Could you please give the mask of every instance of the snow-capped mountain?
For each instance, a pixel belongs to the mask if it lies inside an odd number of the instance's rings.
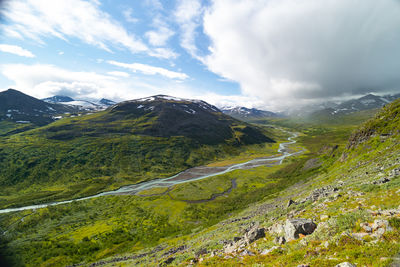
[[[237,106],[235,107],[224,107],[220,110],[224,113],[233,117],[239,118],[241,119],[245,118],[249,119],[253,118],[274,117],[279,117],[281,116],[273,112],[261,110],[253,108],[249,108]]]
[[[348,100],[340,103],[327,102],[322,104],[317,108],[308,110],[310,111],[303,110],[303,112],[297,112],[303,115],[308,113],[310,117],[311,116],[333,116],[347,114],[354,112],[366,110],[378,109],[391,102],[399,98],[400,98],[400,94],[392,95],[378,96],[373,94],[369,94],[362,97],[355,99]]]
[[[380,96],[369,94],[357,99],[349,100],[341,103],[333,107],[329,108],[332,115],[337,114],[346,114],[351,113],[357,111],[367,110],[380,108],[396,99],[400,97],[400,95],[392,95]]]
[[[74,107],[78,109],[80,111],[94,111],[103,110],[117,103],[115,102],[104,98],[98,101],[76,100],[70,97],[66,96],[57,95],[52,97],[41,99],[49,103],[56,103]]]

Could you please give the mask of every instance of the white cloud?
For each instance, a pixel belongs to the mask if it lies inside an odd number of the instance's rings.
[[[153,50],[149,52],[149,55],[154,57],[166,59],[174,59],[178,57],[179,55],[172,50],[168,48],[165,48],[160,47],[156,48],[152,49]]]
[[[189,77],[184,73],[171,71],[164,68],[152,66],[144,64],[138,63],[130,63],[132,64],[118,62],[116,61],[108,61],[109,64],[117,66],[124,68],[126,68],[134,72],[138,72],[149,75],[157,75],[157,74],[168,78],[175,79],[185,79]]]
[[[0,51],[3,52],[14,54],[19,56],[31,58],[35,57],[35,55],[31,52],[19,46],[13,45],[4,44],[0,44]]]
[[[211,40],[210,55],[203,60],[210,70],[226,78],[240,83],[243,94],[261,98],[268,107],[276,107],[301,104],[305,105],[317,101],[335,96],[357,94],[375,91],[382,92],[400,88],[400,33],[400,6],[397,0],[378,1],[374,0],[306,0],[301,2],[294,0],[267,0],[263,1],[215,0],[204,16],[204,32]],[[188,20],[190,16],[180,12],[183,21]]]
[[[156,30],[158,31],[149,31],[145,33],[145,35],[151,45],[156,46],[164,46],[170,37],[174,35],[174,32],[168,28],[166,27],[161,27]]]
[[[65,40],[69,38],[76,38],[88,44],[93,45],[105,50],[110,51],[109,45],[126,48],[133,53],[142,52],[147,52],[149,49],[139,38],[127,32],[125,28],[118,22],[112,19],[110,15],[100,9],[100,4],[96,1],[71,0],[65,1],[28,0],[16,0],[7,2],[7,5],[3,15],[9,24],[3,26],[9,34],[31,38],[39,42],[44,43],[42,38],[51,36]]]
[[[198,50],[195,43],[196,39],[197,32],[196,31],[201,22],[201,16],[203,12],[203,9],[199,0],[179,0],[177,6],[176,10],[174,14],[176,20],[180,27],[181,32],[181,36],[180,45],[193,57],[201,60],[201,57],[198,56]]]
[[[38,98],[43,98],[55,95],[66,95],[76,99],[96,99],[105,98],[120,101],[145,97],[152,95],[163,94],[191,99],[201,99],[218,106],[235,105],[239,105],[251,107],[263,104],[259,99],[253,97],[239,96],[225,96],[210,92],[202,92],[197,88],[191,87],[174,79],[163,80],[143,77],[133,78],[127,73],[115,71],[110,71],[106,75],[93,72],[77,71],[72,71],[51,65],[41,64],[28,65],[24,64],[6,64],[0,66],[0,72],[15,84],[10,84],[7,88],[13,88]]]
[[[137,23],[139,20],[133,16],[133,10],[132,8],[128,8],[126,9],[122,12],[124,17],[127,22],[132,23]]]
[[[76,99],[96,99],[105,98],[120,101],[160,94],[170,95],[180,97],[202,99],[202,95],[197,88],[193,88],[174,79],[156,79],[144,76],[136,77],[132,76],[128,77],[122,72],[111,71],[106,75],[93,72],[79,71],[73,71],[51,65],[43,64],[35,64],[31,65],[21,64],[5,64],[0,66],[0,73],[13,82],[4,88],[13,88],[38,98],[43,98],[55,95],[66,95]],[[208,98],[219,99],[223,98],[215,94]]]
[[[42,64],[27,65],[23,64],[5,64],[0,67],[1,73],[15,84],[10,86],[35,97],[42,98],[54,95],[67,95],[78,98],[95,98],[99,95],[112,98],[117,96],[116,88],[123,88],[122,84],[118,82],[118,78],[110,76],[98,74],[94,72],[79,72],[66,70],[52,65]]]
[[[107,72],[107,74],[114,76],[126,78],[130,76],[130,74],[126,72],[116,71],[110,71],[112,72]]]

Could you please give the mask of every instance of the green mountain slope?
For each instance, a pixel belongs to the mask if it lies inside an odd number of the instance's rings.
[[[50,201],[58,199],[69,199],[79,196],[89,195],[108,189],[115,189],[122,185],[131,184],[150,179],[170,176],[190,167],[196,166],[243,151],[247,145],[255,145],[274,141],[265,135],[265,131],[234,119],[221,113],[218,109],[202,101],[197,102],[162,97],[124,102],[116,105],[105,111],[85,116],[64,119],[34,130],[0,139],[0,186],[0,203],[3,207]]]
[[[301,129],[301,135],[294,146],[302,146],[307,150],[304,154],[285,160],[283,165],[235,171],[208,179],[177,185],[167,189],[152,189],[133,196],[107,196],[74,203],[0,215],[0,228],[4,234],[0,238],[0,260],[15,266],[65,266],[74,264],[112,266],[155,266],[171,264],[173,266],[297,266],[302,264],[312,266],[334,266],[343,262],[349,262],[358,266],[389,266],[398,256],[400,249],[400,162],[398,157],[400,149],[398,126],[400,101],[387,106],[373,118],[359,127],[339,124],[319,126],[309,125]],[[316,228],[312,227],[289,240],[290,232],[278,234],[277,229],[292,219],[305,219],[292,222],[312,221]]]

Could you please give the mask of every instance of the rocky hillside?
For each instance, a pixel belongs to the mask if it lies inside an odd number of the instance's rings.
[[[378,137],[381,139],[385,139],[390,137],[394,135],[398,135],[400,132],[400,98],[392,103],[387,105],[372,119],[366,122],[360,129],[353,133],[349,140],[348,148],[354,147],[361,143],[368,141],[372,137]]]

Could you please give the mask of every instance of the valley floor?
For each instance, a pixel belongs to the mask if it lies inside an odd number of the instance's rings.
[[[333,266],[345,262],[360,266],[388,266],[398,261],[400,248],[400,143],[397,135],[374,137],[360,145],[348,148],[348,137],[355,127],[347,125],[310,125],[300,128],[293,124],[291,130],[302,132],[292,149],[298,151],[305,147],[307,152],[285,160],[282,165],[237,170],[207,179],[176,185],[170,189],[154,188],[144,191],[139,195],[106,196],[68,204],[0,215],[0,235],[1,263],[17,266],[156,266],[160,265],[181,266],[299,266]],[[315,227],[302,226],[304,230],[288,231],[296,218]],[[223,162],[237,162],[243,160],[243,154]],[[220,162],[210,166],[221,166]]]

